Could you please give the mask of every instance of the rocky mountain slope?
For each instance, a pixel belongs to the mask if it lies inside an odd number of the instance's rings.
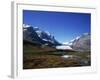
[[[85,33],[83,34],[80,36],[79,36],[72,40],[68,43],[66,44],[70,46],[71,46],[72,49],[79,51],[90,51],[91,47],[91,37],[89,33]]]
[[[38,27],[34,27],[30,25],[25,25],[24,23],[23,28],[23,40],[29,42],[27,41],[32,42],[36,42],[42,45],[54,46],[59,45],[61,44],[56,40],[54,36],[53,36],[48,32],[40,30]]]

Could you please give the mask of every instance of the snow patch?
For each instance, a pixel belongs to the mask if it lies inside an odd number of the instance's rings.
[[[36,30],[38,31],[35,31],[38,35],[40,38],[41,36],[42,31]]]
[[[62,44],[67,45],[69,44],[69,42],[65,42]]]
[[[41,40],[48,41],[47,39],[43,39]]]
[[[66,58],[72,58],[74,56],[70,55],[64,55],[61,57]]]
[[[50,32],[46,31],[45,32],[46,34],[50,36],[51,35]]]
[[[23,28],[27,28],[31,26],[32,25],[29,25],[23,24]]]
[[[81,37],[79,35],[78,38],[77,36],[75,40],[77,40]]]
[[[66,45],[61,45],[63,46],[56,46],[56,49],[68,50],[66,49],[72,50],[72,48],[71,47]]]
[[[40,29],[37,27],[33,27],[35,31],[36,31]]]

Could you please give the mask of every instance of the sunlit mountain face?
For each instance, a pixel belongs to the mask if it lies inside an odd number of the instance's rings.
[[[63,43],[66,45],[68,45],[75,50],[82,51],[90,51],[91,47],[91,38],[90,33],[84,33],[80,36],[79,36],[72,40],[68,42]]]

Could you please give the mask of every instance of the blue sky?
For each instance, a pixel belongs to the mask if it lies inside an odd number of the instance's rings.
[[[46,11],[39,11],[27,10],[23,10],[23,24],[28,24],[33,26],[34,27],[39,27],[41,30],[50,32],[51,34],[55,36],[56,39],[60,42],[67,42],[77,37],[78,36],[82,35],[84,33],[90,33],[91,19],[91,14],[87,13],[78,13],[62,12],[54,12],[48,11],[50,12]]]

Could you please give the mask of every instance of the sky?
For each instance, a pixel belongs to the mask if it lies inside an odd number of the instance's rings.
[[[78,36],[82,35],[84,33],[90,33],[91,31],[90,32],[91,28],[90,30],[91,22],[91,14],[89,13],[77,13],[73,12],[75,13],[69,12],[59,12],[43,11],[39,11],[27,10],[23,10],[23,24],[33,25],[31,26],[35,27],[39,27],[40,30],[41,28],[41,30],[50,32],[51,35],[54,35],[56,40],[63,43],[64,42],[68,42],[73,39],[77,37]]]

